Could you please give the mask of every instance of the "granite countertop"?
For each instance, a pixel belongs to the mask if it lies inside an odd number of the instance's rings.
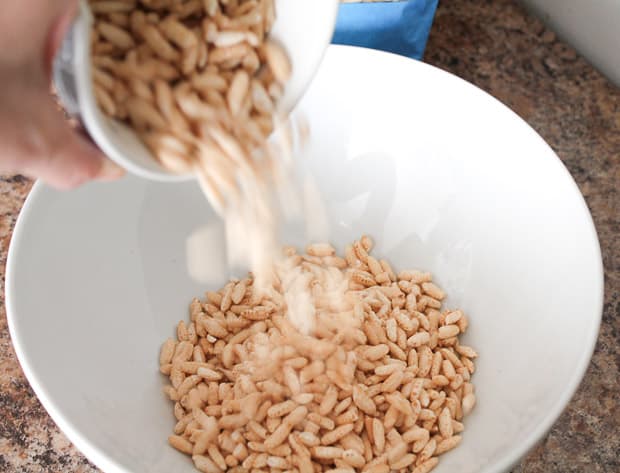
[[[426,61],[472,82],[507,104],[536,129],[554,149],[568,168],[586,199],[598,230],[606,272],[603,324],[592,362],[576,395],[546,438],[511,473],[620,472],[620,375],[620,197],[620,91],[597,72],[583,59],[514,1],[452,0],[440,3],[427,49]],[[0,471],[10,473],[61,472],[90,473],[98,471],[70,443],[54,424],[33,393],[19,366],[9,337],[2,292],[0,299]],[[32,183],[21,176],[0,176],[0,260],[3,284],[8,244],[17,215]]]

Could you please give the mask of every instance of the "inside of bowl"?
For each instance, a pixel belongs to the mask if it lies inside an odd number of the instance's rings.
[[[499,472],[518,459],[550,425],[575,389],[590,356],[600,317],[600,256],[589,214],[572,180],[549,148],[531,129],[495,100],[462,81],[430,67],[385,54],[334,47],[300,107],[313,131],[307,159],[329,209],[332,242],[340,248],[365,232],[377,241],[376,253],[390,260],[396,269],[419,268],[431,271],[449,296],[447,306],[462,308],[470,317],[470,329],[463,340],[481,353],[474,378],[479,404],[466,420],[463,445],[442,457],[437,473]],[[193,472],[190,460],[166,445],[174,423],[172,405],[160,391],[166,379],[158,373],[158,351],[162,340],[173,335],[176,321],[187,318],[189,300],[226,281],[228,273],[208,288],[188,272],[188,238],[207,227],[214,236],[223,231],[195,185],[188,183],[171,186],[129,178],[111,185],[94,184],[67,195],[38,186],[18,225],[9,261],[8,308],[14,343],[33,387],[58,424],[87,456],[106,472]],[[221,265],[222,245],[212,245],[203,257]],[[293,243],[304,243],[295,235],[288,235]]]

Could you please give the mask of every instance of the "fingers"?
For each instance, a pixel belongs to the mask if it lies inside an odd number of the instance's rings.
[[[66,19],[76,12],[78,0],[5,0],[1,2],[2,10],[0,17],[0,42],[4,47],[0,49],[0,63],[16,65],[23,65],[35,62],[42,66],[46,54],[45,47],[49,40],[56,40],[55,33],[61,34],[61,29],[67,26],[62,24]]]
[[[22,87],[14,87],[10,94],[0,93],[0,133],[0,171],[21,173],[34,178],[39,178],[59,189],[72,189],[90,180],[112,180],[123,175],[124,171],[110,161],[85,137],[71,127],[50,95],[39,87],[27,85],[22,81]]]
[[[42,2],[38,0],[8,1],[6,15],[0,17],[0,42],[11,46],[0,51],[0,144],[0,172],[15,172],[41,179],[60,189],[72,189],[90,180],[109,180],[122,176],[123,170],[105,158],[90,141],[71,128],[49,93],[49,66],[54,53],[67,30],[78,5],[78,0],[60,0],[52,2]]]

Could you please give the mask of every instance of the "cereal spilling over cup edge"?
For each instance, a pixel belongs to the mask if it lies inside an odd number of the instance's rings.
[[[230,200],[239,200],[242,190],[238,180],[242,175],[256,182],[275,175],[272,169],[278,163],[268,139],[276,125],[277,106],[291,73],[291,65],[285,50],[269,36],[276,15],[274,0],[247,1],[197,0],[88,0],[95,19],[91,33],[91,54],[93,89],[97,104],[106,115],[130,125],[164,168],[173,173],[195,175],[214,209],[223,214]]]

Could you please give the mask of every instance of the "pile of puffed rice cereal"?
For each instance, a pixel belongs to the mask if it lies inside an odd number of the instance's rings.
[[[284,261],[276,266],[273,288],[259,293],[253,290],[253,277],[231,281],[217,292],[206,292],[206,300],[193,300],[190,307],[191,323],[178,322],[177,340],[169,339],[163,344],[160,355],[160,371],[171,378],[164,391],[174,403],[175,427],[169,443],[181,452],[191,455],[196,468],[205,473],[236,472],[360,472],[373,473],[403,472],[428,473],[439,463],[438,457],[461,443],[462,419],[473,409],[476,399],[470,377],[474,371],[475,350],[459,343],[459,335],[467,330],[468,320],[461,310],[442,310],[443,291],[432,282],[430,273],[411,271],[394,272],[388,263],[369,255],[373,242],[366,235],[346,248],[345,258],[340,258],[330,244],[311,244],[304,256],[287,247]],[[287,292],[293,270],[308,288],[311,300],[299,301],[310,305],[312,320],[307,331],[300,331],[288,316]]]

